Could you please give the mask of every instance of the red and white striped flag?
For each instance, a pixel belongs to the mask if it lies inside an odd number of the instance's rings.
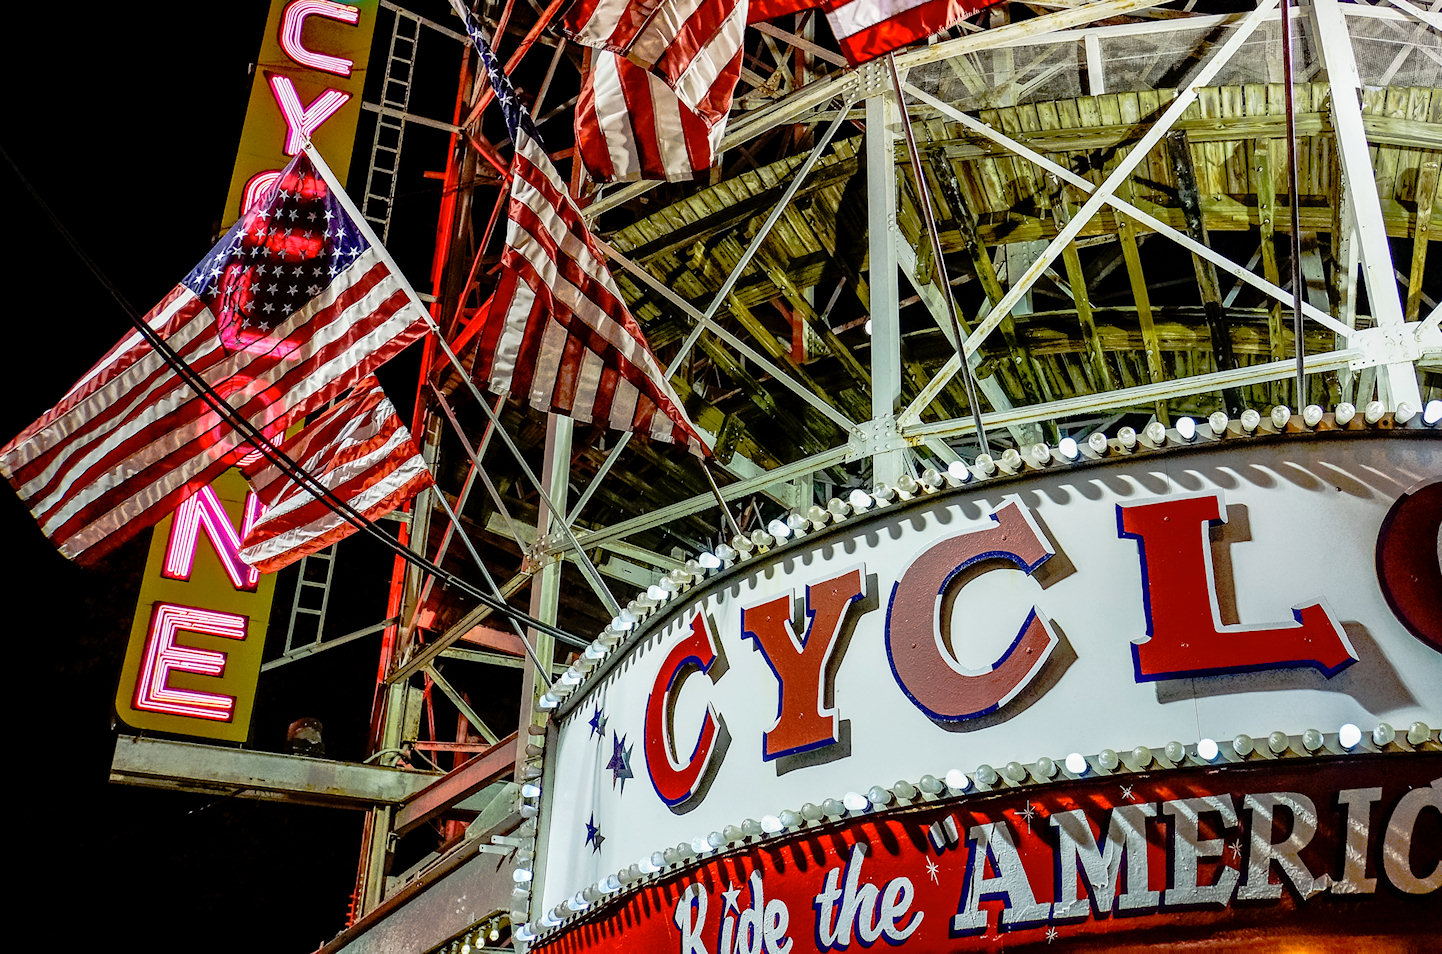
[[[429,319],[381,247],[372,245],[304,152],[288,165],[273,186],[223,237],[200,264],[143,319],[243,418],[269,436],[335,398],[427,331]],[[235,462],[246,451],[245,441],[138,332],[131,332],[52,409],[0,450],[0,469],[61,553],[90,562],[161,518]]]
[[[593,182],[633,181],[638,179],[688,181],[715,164],[718,146],[725,129],[726,115],[704,117],[684,104],[663,80],[619,55],[599,49],[592,54],[591,69],[584,74],[575,114],[575,132],[578,151]],[[739,76],[740,60],[738,56],[729,70],[729,84],[733,90]]]
[[[743,35],[747,17],[747,0],[579,0],[567,12],[561,29],[581,44],[620,55],[657,76],[676,93],[677,97],[712,126],[728,113],[741,65]]]
[[[752,0],[748,22],[756,22],[815,8],[823,9],[841,50],[850,64],[854,66],[933,35],[994,4],[1000,0]]]
[[[488,74],[515,144],[502,274],[477,341],[475,374],[494,390],[522,395],[534,408],[682,444],[703,456],[711,453],[691,423],[620,294],[601,251],[541,144],[533,123],[490,50],[472,16],[465,14],[466,25]]]
[[[282,452],[334,494],[368,519],[376,521],[435,483],[417,448],[373,375],[362,382],[345,398],[281,446]],[[260,460],[241,469],[267,510],[242,540],[241,559],[262,572],[272,573],[353,533],[356,528],[268,461]]]

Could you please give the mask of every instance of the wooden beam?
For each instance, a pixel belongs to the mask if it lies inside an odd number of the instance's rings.
[[[1192,259],[1211,337],[1213,369],[1220,372],[1231,370],[1236,366],[1216,269],[1212,263],[1193,253]],[[1167,153],[1177,186],[1177,198],[1185,217],[1187,234],[1198,243],[1209,244],[1200,208],[1198,183],[1189,143],[1185,133],[1173,132],[1165,137]],[[1238,416],[1244,408],[1241,392],[1234,387],[1222,392],[1228,414]]]
[[[1439,172],[1438,153],[1432,152],[1419,166],[1415,192],[1416,212],[1416,222],[1413,233],[1413,252],[1404,319],[1409,322],[1417,321],[1419,317],[1424,270],[1428,243],[1431,237],[1430,224],[1438,186]]]

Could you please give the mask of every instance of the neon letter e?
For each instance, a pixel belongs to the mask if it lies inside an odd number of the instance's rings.
[[[1216,599],[1208,524],[1224,520],[1220,494],[1210,493],[1194,496],[1173,497],[1146,504],[1118,505],[1119,536],[1138,540],[1148,637],[1132,644],[1136,681],[1152,681],[1198,675],[1288,667],[1312,667],[1329,677],[1358,660],[1345,634],[1321,601],[1292,609],[1296,623],[1222,627]]]

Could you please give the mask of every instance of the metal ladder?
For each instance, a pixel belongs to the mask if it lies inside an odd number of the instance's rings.
[[[378,231],[383,242],[387,239],[398,176],[399,163],[405,123],[403,115],[408,108],[412,78],[421,23],[418,18],[393,7],[394,19],[379,104],[383,108],[377,114],[366,184],[361,205],[362,214]]]
[[[334,570],[336,547],[332,546],[326,549],[306,556],[300,561],[285,643],[285,656],[289,657],[295,650],[319,645],[322,640],[331,582]],[[304,627],[308,632],[302,635],[303,641],[297,642],[297,622],[305,616],[309,623],[313,623],[313,631],[309,625]]]

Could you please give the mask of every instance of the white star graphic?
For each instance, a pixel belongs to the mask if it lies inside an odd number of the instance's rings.
[[[1227,850],[1230,855],[1235,859],[1239,859],[1241,852],[1240,840],[1234,840],[1228,845]]]
[[[732,883],[728,882],[728,890],[722,893],[725,903],[723,910],[723,914],[728,911],[735,910],[739,911],[738,897],[740,889]]]
[[[1046,932],[1046,936],[1048,944],[1057,939],[1059,932],[1055,927],[1049,927]]]
[[[1019,813],[1027,822],[1027,828],[1030,833],[1032,820],[1037,817],[1038,813],[1035,807],[1028,801],[1024,810]]]
[[[930,878],[933,882],[939,884],[938,874],[939,868],[933,859],[928,859],[926,865],[927,871]]]
[[[1122,799],[1129,800],[1133,799],[1133,785],[1121,785],[1120,790]]]

